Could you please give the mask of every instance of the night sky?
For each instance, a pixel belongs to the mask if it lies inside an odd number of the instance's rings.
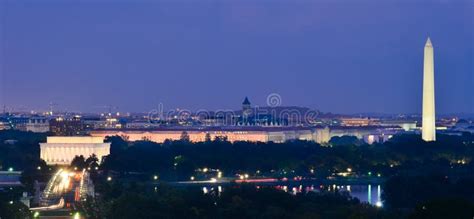
[[[348,113],[370,112],[389,113],[421,113],[423,49],[426,38],[430,35],[435,51],[436,108],[438,113],[474,113],[474,0],[437,1],[413,0],[375,1],[333,0],[300,1],[296,0],[171,0],[81,1],[60,0],[44,1],[0,0],[0,55],[1,73],[0,104],[19,110],[24,109],[46,110],[52,100],[60,110],[101,111],[104,105],[117,106],[119,111],[141,112],[153,109],[161,102],[166,109],[177,107],[191,109],[237,109],[246,95],[253,104],[264,105],[268,93],[278,93],[282,98],[283,105],[308,106],[325,112]]]

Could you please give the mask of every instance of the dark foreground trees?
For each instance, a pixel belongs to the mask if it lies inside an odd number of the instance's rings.
[[[15,219],[31,218],[30,217],[31,215],[29,210],[28,207],[18,200],[18,197],[22,196],[23,188],[17,188],[19,187],[9,189],[11,188],[0,189],[0,218]]]
[[[385,184],[384,187],[383,197],[385,201],[385,206],[393,208],[414,208],[417,204],[426,202],[431,200],[452,199],[466,200],[474,203],[474,176],[452,179],[448,177],[439,175],[423,175],[421,172],[420,175],[412,176],[398,176],[390,178]]]
[[[234,218],[397,218],[395,214],[390,214],[386,211],[367,204],[362,204],[356,199],[351,198],[347,194],[335,193],[311,193],[294,195],[271,188],[262,188],[258,189],[252,185],[245,185],[224,187],[224,191],[220,193],[215,190],[211,190],[205,195],[199,187],[175,189],[163,185],[148,189],[135,184],[124,187],[120,185],[115,184],[101,187],[102,196],[97,204],[105,207],[102,214],[95,212],[87,214],[90,216],[95,215],[108,218]]]
[[[417,135],[397,136],[387,143],[370,145],[365,144],[358,146],[351,143],[353,138],[348,137],[349,141],[343,141],[339,138],[333,141],[334,145],[330,147],[322,146],[314,142],[296,141],[281,143],[263,143],[241,142],[230,143],[222,140],[193,143],[182,141],[168,141],[162,144],[147,141],[131,142],[126,142],[116,136],[108,139],[112,142],[112,153],[106,157],[102,166],[103,170],[112,170],[118,172],[160,173],[161,179],[180,180],[188,179],[196,169],[205,167],[222,170],[226,174],[233,173],[241,171],[251,173],[259,172],[263,174],[286,172],[290,174],[306,175],[310,174],[319,177],[325,177],[338,172],[344,172],[349,168],[362,176],[370,172],[374,175],[389,176],[401,173],[431,172],[450,175],[465,174],[474,171],[474,165],[471,161],[474,156],[474,136],[469,135],[461,136],[446,136],[440,135],[438,141],[428,143],[421,141]]]

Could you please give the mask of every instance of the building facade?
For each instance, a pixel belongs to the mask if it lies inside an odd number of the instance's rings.
[[[49,125],[49,121],[47,118],[41,117],[33,117],[29,119],[28,123],[26,123],[26,131],[29,131],[37,133],[42,133],[49,132],[50,128]]]
[[[104,143],[104,138],[100,137],[86,136],[49,136],[46,143],[40,143],[40,157],[49,165],[69,165],[75,156],[79,156],[81,155],[87,158],[94,154],[96,155],[100,162],[104,156],[109,155],[110,151],[110,143]]]
[[[55,119],[54,119],[49,122],[50,126],[50,130],[54,135],[61,136],[68,136],[83,135],[85,131],[85,128],[83,123],[80,117],[66,118],[59,117]]]

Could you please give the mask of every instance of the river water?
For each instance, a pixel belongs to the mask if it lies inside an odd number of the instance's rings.
[[[313,185],[309,184],[307,185],[271,185],[275,188],[293,194],[313,192],[328,191],[332,191],[347,192],[353,197],[357,198],[363,203],[368,203],[375,206],[379,207],[383,207],[383,203],[381,198],[382,190],[383,192],[381,185],[376,184],[354,185]],[[208,185],[206,186],[202,186],[203,193],[214,192],[220,193],[225,192],[225,186]],[[255,186],[259,189],[259,184]]]

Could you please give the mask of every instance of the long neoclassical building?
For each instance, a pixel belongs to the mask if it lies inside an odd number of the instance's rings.
[[[120,136],[129,141],[147,140],[162,143],[166,140],[179,140],[184,132],[189,136],[190,141],[195,142],[201,142],[205,141],[207,134],[212,140],[218,137],[224,137],[231,142],[241,141],[260,142],[267,142],[271,141],[276,142],[284,142],[288,140],[298,139],[303,140],[311,140],[318,139],[321,143],[327,140],[328,136],[321,136],[321,130],[316,131],[312,129],[288,127],[284,128],[244,127],[226,127],[194,128],[189,127],[185,129],[179,128],[165,128],[153,129],[131,130],[95,130],[90,132],[91,137],[92,136],[104,138],[107,136]]]
[[[41,159],[45,160],[48,165],[66,165],[70,164],[74,157],[82,155],[87,158],[93,154],[95,154],[99,160],[99,162],[101,161],[103,156],[109,155],[110,151],[110,143],[104,143],[104,138],[100,137],[88,136],[51,136],[47,138],[47,143],[40,143],[40,153]]]
[[[320,143],[325,143],[329,141],[331,137],[348,135],[363,139],[365,136],[389,132],[392,133],[393,127],[368,126],[366,127],[340,127],[336,128],[320,127],[316,128],[302,127],[198,127],[176,128],[135,129],[109,130],[94,130],[89,133],[92,136],[103,138],[110,136],[119,136],[128,141],[134,141],[147,140],[162,143],[166,140],[179,140],[185,131],[192,142],[201,142],[205,141],[207,134],[212,139],[219,137],[226,137],[228,141],[233,142],[239,141],[262,142],[272,142],[279,143],[291,140],[303,140],[314,141]],[[398,133],[402,128],[395,128]]]

